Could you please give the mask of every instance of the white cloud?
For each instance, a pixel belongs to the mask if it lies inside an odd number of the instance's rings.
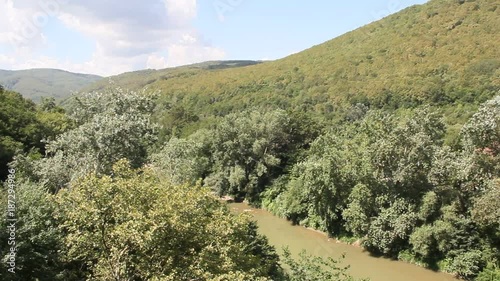
[[[90,60],[80,63],[41,56],[35,56],[33,51],[45,43],[43,16],[38,16],[40,23],[36,26],[33,36],[22,36],[21,38],[30,37],[22,43],[18,44],[12,54],[18,58],[15,62],[0,59],[0,68],[17,69],[35,67],[47,67],[62,68],[70,71],[110,75],[143,68],[159,68],[209,60],[225,58],[223,50],[211,46],[192,26],[192,21],[197,17],[197,0],[145,0],[139,1],[103,0],[42,0],[38,1],[26,0],[0,0],[0,8],[7,17],[0,17],[0,47],[8,43],[1,39],[29,32],[29,22],[36,22],[38,14],[57,18],[60,23],[94,41],[96,48]],[[17,19],[28,19],[23,22]]]
[[[175,23],[179,25],[183,25],[187,24],[189,20],[195,19],[197,12],[197,5],[196,0],[164,0],[164,2],[167,12],[168,17],[171,19],[170,23]]]
[[[0,17],[0,44],[5,45],[11,48],[24,52],[42,44],[43,44],[43,38],[42,28],[47,24],[49,17],[46,12],[38,10],[40,8],[35,5],[26,5],[25,1],[14,2],[13,0],[0,0],[0,9],[2,12],[2,17]]]

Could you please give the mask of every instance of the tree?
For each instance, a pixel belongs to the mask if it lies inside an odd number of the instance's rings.
[[[225,280],[234,277],[243,280],[261,280],[278,272],[277,256],[264,238],[257,234],[255,225],[245,216],[235,216],[206,189],[199,186],[175,186],[157,177],[154,168],[146,168],[136,171],[129,169],[129,161],[119,161],[113,168],[113,177],[91,175],[79,179],[70,190],[61,190],[57,196],[58,210],[58,218],[62,221],[61,228],[66,234],[64,239],[66,258],[86,264],[88,278],[95,280]]]
[[[153,165],[161,170],[161,174],[169,179],[172,183],[177,184],[191,183],[192,184],[203,177],[208,170],[209,160],[209,155],[204,154],[204,144],[193,139],[194,138],[184,139],[180,139],[173,137],[165,144],[160,152],[151,156],[152,162]]]
[[[16,224],[15,240],[17,249],[15,274],[8,272],[7,268],[8,253],[10,253],[10,248],[15,246],[7,244],[9,234],[6,230],[9,223],[5,218],[0,219],[0,226],[3,230],[0,234],[2,254],[0,268],[0,280],[7,280],[17,281],[54,280],[71,280],[72,272],[66,268],[65,262],[60,254],[62,247],[63,234],[58,228],[58,221],[54,218],[56,206],[48,193],[43,188],[36,184],[27,182],[23,182],[20,178],[15,178],[16,204],[15,214]],[[7,210],[2,208],[7,207],[7,191],[2,189],[0,195],[2,210],[4,215]]]
[[[489,264],[481,273],[480,272],[475,280],[476,281],[491,281],[500,280],[500,270],[499,266],[496,266],[492,264]]]
[[[472,216],[476,222],[485,227],[490,228],[497,231],[497,238],[500,238],[500,200],[498,200],[500,197],[500,179],[498,178],[489,182],[487,189],[484,190],[481,195],[475,198],[474,203],[472,210]]]
[[[446,269],[447,271],[455,273],[459,277],[466,279],[470,279],[477,276],[484,266],[484,262],[482,259],[482,255],[481,251],[477,250],[472,250],[467,252],[461,253],[456,256],[448,266]]]
[[[32,101],[25,99],[18,93],[2,90],[0,93],[0,180],[6,179],[7,173],[7,165],[18,151],[23,152],[27,152],[31,149],[39,150],[43,147],[41,129],[41,125],[36,116],[36,106]]]
[[[464,126],[461,132],[464,145],[466,147],[474,149],[480,149],[484,153],[494,156],[498,155],[500,151],[500,95],[498,95],[492,99],[487,101],[481,105],[477,113],[474,114]]]
[[[417,220],[417,216],[415,212],[415,207],[402,199],[396,199],[388,208],[384,208],[371,224],[364,245],[370,249],[383,254],[390,255],[396,254],[403,249],[416,225]]]
[[[422,201],[418,212],[418,216],[420,220],[424,222],[431,221],[435,220],[439,210],[439,198],[437,194],[433,191],[430,191],[423,195],[421,202]]]
[[[70,117],[76,127],[59,135],[53,140],[48,141],[45,148],[47,157],[29,164],[34,170],[32,174],[53,192],[67,186],[70,181],[92,172],[104,174],[110,173],[112,165],[121,158],[129,159],[134,167],[140,167],[145,161],[147,157],[147,150],[156,138],[156,125],[151,123],[150,117],[154,107],[154,95],[147,95],[145,91],[140,93],[117,89],[104,93],[88,93],[75,98],[74,108],[70,111]]]
[[[356,237],[362,237],[367,234],[370,224],[372,215],[374,214],[374,209],[375,204],[373,194],[371,190],[367,186],[362,184],[359,184],[354,187],[349,196],[347,208],[343,210],[342,215],[345,222],[345,226],[347,230],[352,232]]]
[[[56,110],[56,102],[54,97],[42,97],[41,100],[40,105],[39,103],[38,108],[42,111],[48,111],[48,112]]]
[[[431,169],[433,157],[437,150],[442,144],[442,138],[444,134],[444,125],[439,115],[428,108],[423,108],[416,111],[411,118],[407,119],[403,124],[396,127],[386,136],[373,143],[372,148],[373,154],[371,158],[372,163],[375,169],[376,176],[381,185],[385,185],[393,194],[407,198],[417,198],[430,189],[431,185],[428,180],[428,175]]]
[[[276,110],[262,113],[258,111],[248,111],[238,114],[231,114],[223,118],[212,131],[213,135],[210,148],[212,165],[212,172],[204,181],[209,186],[214,186],[219,194],[230,194],[246,198],[251,202],[258,202],[260,194],[263,190],[264,186],[272,177],[274,168],[278,167],[285,152],[284,150],[289,141],[289,127],[290,119],[284,110]]]
[[[432,258],[435,253],[437,249],[437,243],[435,239],[434,232],[434,227],[430,225],[423,225],[423,226],[416,228],[411,235],[409,241],[412,246],[412,250],[417,254],[424,258],[426,260]]]

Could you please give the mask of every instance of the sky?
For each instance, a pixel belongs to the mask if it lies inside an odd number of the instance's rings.
[[[36,68],[55,68],[75,72],[108,76],[141,69],[159,69],[212,60],[272,60],[282,58],[326,41],[412,5],[423,4],[427,0],[357,0],[345,1],[323,0],[111,0],[0,0],[0,69],[14,70]]]

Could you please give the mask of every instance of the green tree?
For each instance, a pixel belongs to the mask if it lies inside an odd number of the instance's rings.
[[[423,226],[416,228],[410,236],[409,241],[412,246],[412,250],[417,254],[426,259],[432,258],[435,253],[437,249],[437,243],[435,239],[434,231],[434,227],[431,225],[423,225]]]
[[[111,172],[112,165],[119,159],[124,158],[129,159],[134,167],[139,167],[147,160],[147,150],[156,139],[156,125],[151,123],[150,117],[154,107],[154,96],[149,95],[145,92],[138,93],[118,89],[102,93],[88,93],[76,98],[74,107],[70,112],[70,118],[75,123],[76,127],[59,135],[53,140],[48,141],[46,145],[46,153],[48,157],[29,163],[17,163],[33,169],[34,180],[38,180],[53,192],[68,185],[70,181],[92,172],[106,174]]]
[[[286,147],[289,142],[289,127],[290,119],[284,110],[277,110],[262,113],[258,111],[248,111],[237,114],[230,114],[222,119],[212,132],[213,135],[210,148],[212,165],[212,172],[205,180],[206,185],[213,187],[220,194],[230,194],[245,197],[252,202],[258,202],[260,194],[273,175],[273,170],[280,164]]]
[[[352,190],[349,196],[347,208],[343,210],[342,215],[345,222],[345,226],[347,230],[352,232],[356,237],[362,237],[367,234],[370,226],[371,218],[374,214],[375,210],[375,202],[372,191],[364,184],[357,184]]]
[[[480,250],[472,250],[467,252],[461,253],[454,257],[451,263],[447,266],[446,270],[453,273],[462,278],[469,279],[473,278],[477,276],[484,266],[484,262],[482,259],[482,254]]]
[[[153,165],[161,170],[161,174],[166,177],[175,184],[193,183],[197,180],[202,178],[207,172],[209,168],[209,156],[204,152],[205,144],[199,142],[192,138],[184,139],[180,139],[173,137],[165,144],[160,152],[151,156],[152,162]]]
[[[500,238],[500,200],[498,200],[500,197],[500,179],[498,178],[491,181],[481,195],[475,198],[474,203],[472,210],[472,216],[476,222],[485,227],[490,228],[497,231],[498,238]]]
[[[489,264],[481,273],[480,272],[475,280],[476,281],[493,281],[500,280],[500,270],[499,266],[496,266],[492,264]]]
[[[0,238],[2,242],[0,245],[2,254],[0,268],[0,280],[27,281],[43,280],[47,281],[56,280],[71,280],[72,272],[65,267],[65,262],[60,254],[62,247],[63,234],[58,228],[58,223],[54,217],[56,206],[48,193],[43,188],[36,184],[27,182],[23,182],[21,178],[14,178],[15,184],[15,198],[16,206],[15,213],[16,225],[15,239],[17,250],[15,264],[15,274],[8,272],[7,269],[8,253],[10,253],[10,248],[15,246],[7,244],[9,234],[6,230],[9,223],[3,216],[0,222],[0,226],[3,230],[0,233]],[[6,214],[7,208],[7,189],[2,189],[0,195],[2,210],[2,214]]]
[[[12,160],[15,153],[19,151],[23,152],[27,152],[33,149],[40,150],[44,146],[41,141],[43,138],[41,125],[36,116],[36,107],[33,102],[23,98],[20,94],[10,91],[6,91],[2,88],[0,91],[0,180],[4,180],[7,175],[7,164]]]
[[[417,223],[417,216],[414,206],[402,199],[396,199],[388,208],[384,208],[371,224],[364,245],[370,249],[383,254],[390,255],[396,254],[405,247],[408,240]]]
[[[67,248],[66,254],[68,259],[78,261],[88,266],[87,278],[94,280],[227,280],[231,277],[237,277],[241,280],[259,280],[278,272],[277,256],[264,238],[257,234],[255,225],[245,216],[235,216],[221,203],[209,194],[208,190],[199,186],[175,186],[157,177],[153,168],[145,168],[139,171],[130,170],[128,161],[120,161],[113,168],[113,177],[92,175],[79,179],[70,190],[62,190],[57,196],[59,218],[62,222],[61,228],[66,234],[64,243]]]
[[[407,198],[419,198],[422,194],[430,189],[431,185],[428,180],[428,175],[431,169],[435,152],[442,144],[442,138],[444,134],[444,125],[439,115],[428,108],[424,108],[415,111],[410,118],[400,125],[395,128],[386,136],[373,143],[371,150],[373,151],[372,161],[378,181],[387,187],[391,193]]]
[[[464,126],[461,133],[463,137],[464,146],[483,150],[483,152],[494,156],[499,154],[500,150],[500,95],[497,96],[481,105],[477,113],[472,116]]]

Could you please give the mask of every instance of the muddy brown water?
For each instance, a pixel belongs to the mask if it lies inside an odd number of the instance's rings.
[[[372,281],[457,281],[457,279],[448,274],[433,271],[411,264],[405,262],[372,256],[366,251],[359,247],[337,242],[321,233],[299,226],[295,226],[286,220],[273,215],[267,211],[250,207],[244,203],[232,203],[228,205],[235,213],[249,213],[258,224],[260,233],[268,237],[270,243],[277,248],[280,253],[283,246],[287,246],[290,250],[293,256],[297,256],[302,250],[306,250],[308,254],[312,254],[317,256],[338,258],[345,252],[345,263],[350,265],[349,271],[351,275],[361,278],[368,278]]]

